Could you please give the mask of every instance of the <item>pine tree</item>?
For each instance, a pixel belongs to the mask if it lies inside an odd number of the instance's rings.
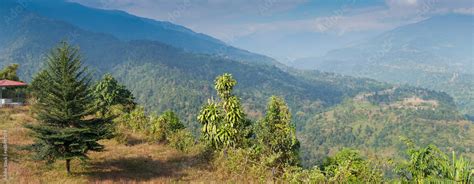
[[[281,168],[285,166],[294,166],[299,164],[299,152],[300,144],[296,136],[296,131],[294,126],[291,121],[291,114],[288,107],[283,98],[274,96],[272,96],[267,107],[267,112],[264,119],[259,122],[256,132],[258,142],[263,155],[268,155],[270,159],[268,164],[274,167]]]
[[[86,68],[82,66],[81,59],[77,50],[66,43],[61,43],[60,46],[52,50],[46,61],[46,67],[34,79],[31,87],[37,102],[33,106],[33,111],[39,124],[26,125],[31,130],[35,141],[29,148],[35,152],[35,158],[51,163],[57,160],[65,160],[67,173],[70,174],[70,163],[72,159],[86,160],[88,151],[101,151],[105,147],[96,141],[110,137],[109,128],[110,120],[97,118],[93,116],[96,112],[93,103],[94,99],[90,92],[89,85],[92,77]]]

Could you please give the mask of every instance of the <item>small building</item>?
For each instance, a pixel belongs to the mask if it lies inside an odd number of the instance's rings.
[[[0,107],[22,105],[23,103],[22,101],[21,103],[20,93],[18,92],[10,92],[14,90],[11,90],[17,88],[25,87],[28,85],[27,84],[23,82],[8,80],[0,80]],[[8,92],[5,94],[3,93]]]

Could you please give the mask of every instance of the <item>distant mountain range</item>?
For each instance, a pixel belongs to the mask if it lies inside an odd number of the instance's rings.
[[[84,30],[100,33],[108,33],[122,40],[128,41],[133,40],[150,40],[157,41],[180,48],[190,52],[200,53],[220,56],[239,61],[265,63],[267,64],[277,62],[271,58],[233,47],[221,41],[207,35],[195,32],[185,27],[168,22],[154,20],[135,16],[122,11],[114,10],[104,10],[87,7],[77,3],[68,2],[63,0],[29,0],[27,1],[20,1],[18,9],[22,9],[39,14],[45,17],[56,20],[63,21],[80,28]],[[15,2],[17,0],[1,0],[6,2],[9,1]]]
[[[107,32],[97,32],[86,30],[72,24],[67,21],[54,19],[44,15],[39,11],[29,11],[38,5],[34,3],[26,5],[19,4],[12,0],[0,1],[0,17],[4,17],[6,21],[0,21],[0,68],[14,62],[20,64],[20,75],[23,80],[30,81],[39,69],[49,51],[61,41],[66,40],[80,48],[84,61],[95,73],[98,77],[105,73],[111,73],[127,85],[137,95],[137,100],[151,111],[161,112],[167,109],[172,109],[181,113],[190,124],[195,120],[194,116],[206,99],[213,94],[213,82],[215,77],[225,72],[232,73],[239,82],[238,91],[249,105],[249,109],[257,114],[263,112],[267,98],[273,95],[279,95],[287,97],[290,104],[297,109],[305,109],[306,113],[320,111],[325,107],[330,106],[342,101],[345,96],[352,96],[361,91],[379,89],[387,85],[370,80],[346,78],[324,73],[312,73],[313,78],[309,79],[299,76],[298,72],[289,72],[272,65],[262,64],[258,60],[251,62],[230,59],[224,56],[192,52],[159,41],[146,39],[132,40],[121,39]],[[50,6],[60,6],[67,10],[55,11],[51,10],[56,16],[61,17],[61,12],[68,12],[67,7],[83,7],[73,3],[68,3],[58,0],[49,2]],[[334,84],[326,78],[330,78],[343,84]]]
[[[302,59],[293,63],[293,66],[302,69],[315,69],[361,77],[367,77],[386,82],[408,84],[447,92],[454,97],[464,113],[474,114],[474,15],[447,14],[433,17],[423,21],[394,29],[379,36],[345,48],[335,50],[328,53],[323,57]]]

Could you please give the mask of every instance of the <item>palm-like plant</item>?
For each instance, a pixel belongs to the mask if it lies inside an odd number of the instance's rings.
[[[423,148],[416,147],[412,141],[405,138],[401,138],[408,145],[407,153],[410,159],[398,165],[395,170],[405,180],[419,183],[430,182],[436,182],[434,183],[443,182],[469,183],[473,183],[474,168],[472,163],[462,157],[457,158],[455,153],[453,152],[451,162],[446,155],[435,146],[433,144]]]
[[[230,74],[224,74],[224,75],[217,77],[215,83],[215,88],[220,98],[220,101],[214,101],[213,99],[209,99],[208,104],[203,106],[198,117],[198,121],[203,125],[202,130],[203,134],[202,135],[204,139],[208,141],[213,147],[218,148],[233,146],[239,146],[243,141],[245,132],[246,120],[239,98],[233,95],[232,92],[233,88],[237,83]]]
[[[455,153],[453,150],[452,157],[452,161],[445,165],[443,167],[446,173],[446,177],[456,182],[465,184],[474,182],[473,181],[474,174],[474,170],[473,163],[465,159],[461,156],[457,158]]]
[[[409,156],[409,160],[402,163],[397,166],[395,170],[401,177],[408,181],[414,181],[418,183],[424,183],[426,178],[443,178],[445,174],[445,166],[448,161],[447,156],[434,145],[428,145],[427,147],[421,148],[416,147],[414,143],[410,140],[402,137],[402,141],[404,141],[408,147],[406,152]]]

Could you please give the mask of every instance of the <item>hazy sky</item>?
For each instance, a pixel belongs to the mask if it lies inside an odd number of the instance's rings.
[[[199,32],[207,34],[242,48],[272,56],[282,60],[319,55],[331,49],[337,48],[355,41],[372,36],[399,26],[419,21],[434,15],[454,12],[468,14],[474,14],[474,0],[328,0],[324,1],[320,0],[70,0],[89,6],[106,9],[116,9],[123,10],[136,15],[180,24]]]

